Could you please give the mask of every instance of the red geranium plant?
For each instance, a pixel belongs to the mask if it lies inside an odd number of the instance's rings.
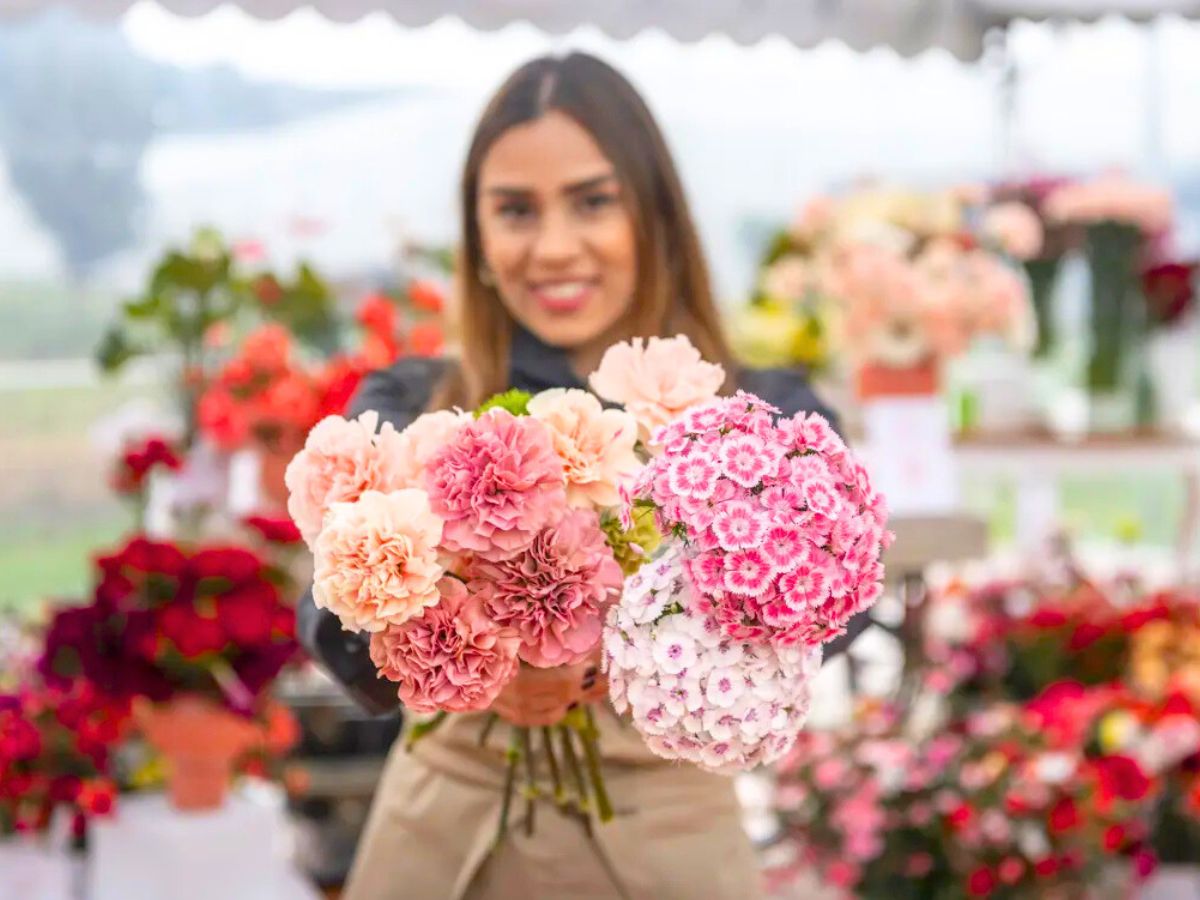
[[[281,597],[282,575],[248,548],[227,545],[190,548],[137,536],[116,552],[98,560],[99,577],[91,604],[59,610],[48,631],[38,670],[50,686],[67,686],[82,676],[106,696],[123,700],[141,697],[163,702],[182,692],[207,696],[238,712],[251,712],[269,684],[296,652],[294,612]]]
[[[107,698],[86,682],[76,680],[65,689],[28,686],[13,694],[0,694],[0,836],[15,832],[46,831],[57,808],[73,813],[76,833],[87,818],[108,813],[115,802],[116,786],[111,776],[111,750],[123,738],[129,719],[129,702]]]

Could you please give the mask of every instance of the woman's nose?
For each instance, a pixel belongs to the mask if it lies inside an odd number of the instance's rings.
[[[569,261],[579,253],[581,245],[580,237],[574,224],[564,211],[554,210],[546,213],[543,217],[534,243],[532,255],[535,261],[550,263]]]

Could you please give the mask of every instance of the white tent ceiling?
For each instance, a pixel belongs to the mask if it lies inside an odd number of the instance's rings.
[[[1200,0],[157,0],[158,5],[183,16],[201,16],[228,2],[258,18],[277,19],[303,8],[313,8],[333,21],[348,22],[381,10],[407,26],[421,26],[447,15],[457,16],[473,27],[488,31],[522,20],[550,33],[559,35],[587,23],[620,40],[655,27],[682,41],[695,41],[712,34],[723,34],[740,43],[753,43],[769,35],[780,35],[800,47],[810,47],[832,38],[860,51],[886,45],[907,56],[937,45],[962,59],[973,60],[981,54],[985,31],[1018,18],[1094,19],[1112,13],[1143,21],[1165,12],[1200,18]],[[0,19],[25,15],[50,6],[67,6],[92,17],[120,16],[138,0],[3,0],[0,4]]]

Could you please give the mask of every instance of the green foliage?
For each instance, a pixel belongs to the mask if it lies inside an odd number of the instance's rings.
[[[515,416],[528,415],[528,404],[532,397],[531,393],[515,389],[511,389],[502,393],[493,396],[486,400],[474,413],[476,419],[492,409],[503,409]]]

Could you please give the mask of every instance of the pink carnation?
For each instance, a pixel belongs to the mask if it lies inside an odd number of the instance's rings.
[[[596,513],[579,509],[568,513],[559,523],[540,532],[525,552],[500,562],[478,562],[470,573],[470,589],[481,597],[488,615],[501,625],[515,629],[521,638],[521,659],[536,667],[552,667],[581,661],[598,646],[606,606],[619,594],[623,576],[598,526]]]
[[[371,636],[370,655],[381,676],[398,683],[398,696],[405,706],[418,713],[479,711],[488,708],[517,669],[520,640],[514,633],[500,628],[484,612],[478,598],[470,596],[462,583],[452,578],[445,578],[437,584],[442,599],[415,617]]]
[[[456,435],[459,429],[473,420],[471,415],[460,410],[442,410],[421,415],[402,431],[395,442],[396,466],[405,487],[415,487],[422,485],[423,473],[431,458]]]
[[[498,560],[524,551],[541,529],[558,521],[566,507],[563,463],[554,450],[550,433],[543,423],[530,417],[517,417],[502,409],[495,409],[459,429],[451,442],[432,457],[424,478],[434,512],[445,521],[443,544],[450,552],[472,552],[485,559]]]
[[[367,491],[353,503],[334,503],[314,545],[314,603],[337,614],[346,630],[376,632],[401,624],[438,601],[437,581],[445,574],[438,560],[438,545],[442,535],[442,523],[431,511],[426,493],[415,488],[386,493]]]
[[[639,423],[642,439],[647,439],[652,432],[692,407],[715,397],[725,379],[725,372],[721,366],[703,361],[699,352],[683,335],[672,338],[638,338],[609,347],[589,382],[592,389],[603,398],[624,405]]]
[[[983,235],[995,243],[1008,255],[1019,260],[1028,260],[1037,257],[1043,249],[1044,230],[1040,219],[1028,205],[1014,201],[995,205],[985,213],[982,224]]]
[[[620,489],[630,484],[641,467],[635,451],[638,434],[638,423],[629,413],[614,409],[605,410],[595,396],[583,390],[551,389],[534,396],[528,403],[528,413],[548,427],[556,451],[564,463],[568,502],[575,507],[611,507],[620,503]]]
[[[285,483],[289,491],[288,511],[307,544],[312,548],[327,510],[335,503],[354,501],[366,490],[389,491],[405,486],[396,444],[397,435],[390,423],[385,423],[376,435],[379,417],[376,411],[367,411],[353,421],[337,416],[330,416],[320,421],[310,432],[303,448],[290,462],[285,473]]]

